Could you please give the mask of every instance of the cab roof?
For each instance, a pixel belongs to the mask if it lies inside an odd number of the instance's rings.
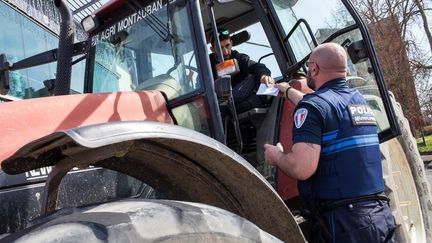
[[[241,29],[258,21],[253,7],[251,1],[239,0],[235,0],[231,2],[222,4],[215,2],[214,5],[214,11],[218,27],[223,27],[228,29],[233,32]],[[111,0],[98,9],[93,13],[101,22],[101,28],[107,27],[113,17],[121,15],[126,15],[132,11],[128,3],[133,1],[125,0]],[[211,32],[211,27],[207,9],[205,4],[205,0],[200,0],[200,6],[203,23],[206,33]],[[151,0],[137,0],[141,6],[145,6],[150,3],[155,2]],[[191,0],[184,0],[189,1]]]

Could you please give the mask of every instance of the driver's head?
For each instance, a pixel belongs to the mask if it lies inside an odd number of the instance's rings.
[[[223,29],[219,29],[218,34],[219,39],[221,46],[222,53],[224,57],[224,59],[229,59],[231,58],[232,44],[231,35],[229,31],[230,30]],[[211,46],[210,48],[213,53],[216,53],[215,44],[215,40],[213,36],[213,34],[210,39],[211,41]]]

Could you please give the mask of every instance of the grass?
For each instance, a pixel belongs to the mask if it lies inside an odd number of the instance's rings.
[[[421,154],[432,154],[432,135],[427,135],[429,136],[425,136],[425,140],[426,144],[423,144],[423,140],[421,136],[418,138],[416,138],[418,149]]]

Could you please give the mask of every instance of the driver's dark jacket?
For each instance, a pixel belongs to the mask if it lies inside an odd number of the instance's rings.
[[[237,75],[232,76],[231,83],[233,87],[241,81],[245,79],[247,75],[252,74],[255,76],[258,82],[262,75],[266,75],[270,76],[271,74],[270,70],[263,64],[255,62],[256,61],[251,60],[249,56],[234,50],[232,50],[231,54],[231,58],[235,58],[238,62],[240,70],[240,73],[236,74]],[[215,67],[217,63],[215,54],[211,52],[210,57],[214,80],[217,78],[217,73]]]

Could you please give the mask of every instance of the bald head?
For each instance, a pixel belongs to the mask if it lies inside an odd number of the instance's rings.
[[[320,69],[324,72],[346,73],[347,67],[347,56],[344,48],[336,43],[326,43],[320,45],[314,49],[309,59],[317,63]]]
[[[315,90],[322,86],[325,82],[336,79],[346,78],[347,64],[347,55],[343,47],[335,43],[326,43],[320,45],[313,50],[309,58],[309,66],[307,78],[308,84],[309,87]]]

